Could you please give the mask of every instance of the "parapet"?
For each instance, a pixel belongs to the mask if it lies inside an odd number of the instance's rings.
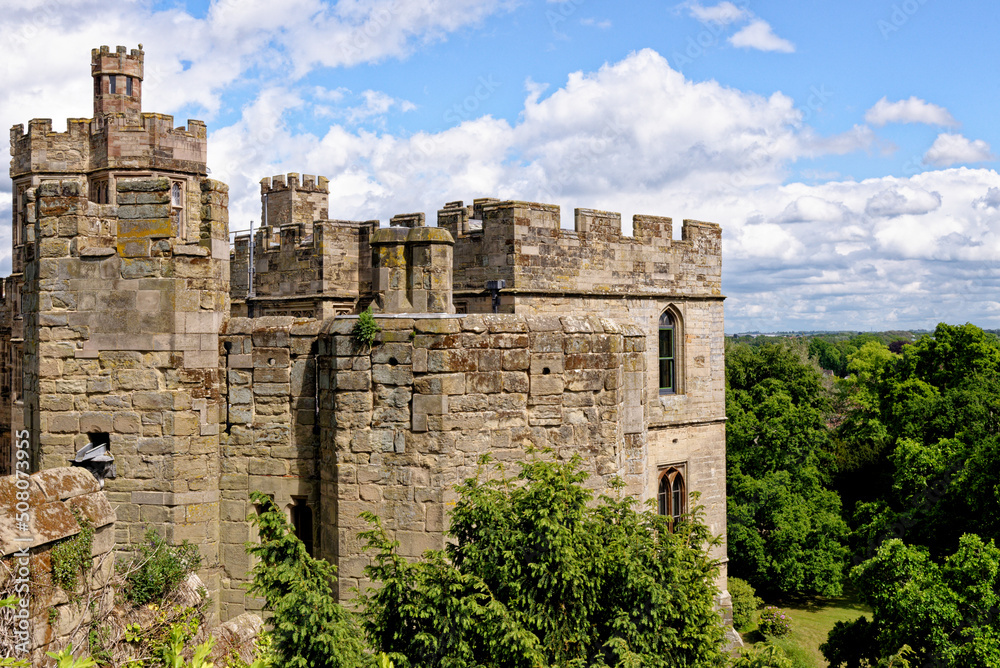
[[[438,227],[446,229],[455,237],[455,288],[469,295],[482,289],[488,280],[505,280],[509,294],[526,293],[550,296],[567,293],[588,294],[630,294],[636,291],[676,295],[721,295],[721,228],[716,224],[684,219],[680,239],[673,239],[673,219],[664,216],[634,215],[632,236],[622,235],[621,213],[587,208],[574,209],[574,229],[562,229],[559,205],[483,198],[466,207],[462,201],[448,202],[438,213]]]
[[[299,173],[292,172],[285,175],[278,175],[262,178],[260,182],[262,195],[294,190],[329,194],[328,177],[305,174],[300,177]]]

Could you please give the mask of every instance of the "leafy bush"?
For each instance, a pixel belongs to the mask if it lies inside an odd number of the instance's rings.
[[[123,593],[127,600],[137,605],[159,600],[171,591],[191,573],[200,566],[201,557],[197,547],[185,541],[180,546],[170,546],[152,529],[148,529],[138,552],[128,564],[121,568],[125,581]]]
[[[790,621],[784,613],[774,606],[767,606],[761,611],[758,622],[758,629],[763,635],[779,638],[788,634],[791,630],[791,626]]]
[[[381,331],[381,327],[377,323],[369,305],[365,310],[359,314],[359,318],[352,331],[353,338],[358,345],[366,349],[370,349],[376,341],[377,335]]]
[[[744,580],[731,576],[728,580],[728,590],[731,596],[733,612],[733,625],[736,630],[742,630],[752,626],[754,613],[760,606],[762,602],[751,585]]]
[[[732,668],[794,668],[791,660],[780,650],[772,645],[762,643],[745,649],[741,655],[732,662]]]

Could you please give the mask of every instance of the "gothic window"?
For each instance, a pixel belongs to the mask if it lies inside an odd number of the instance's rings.
[[[679,466],[672,466],[662,470],[659,477],[658,496],[658,513],[670,518],[672,527],[687,512],[686,503],[687,495],[683,472]]]
[[[677,328],[675,316],[668,310],[661,315],[659,321],[658,343],[659,387],[660,394],[671,394],[677,392]]]

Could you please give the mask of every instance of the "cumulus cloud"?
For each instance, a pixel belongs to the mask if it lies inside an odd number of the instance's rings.
[[[902,186],[893,186],[881,191],[869,199],[864,210],[870,215],[891,218],[903,215],[922,215],[936,210],[941,206],[942,198],[938,192],[933,192]]]
[[[835,223],[843,220],[847,211],[843,205],[812,195],[802,197],[789,204],[782,213],[778,220],[785,223],[804,222],[816,222]]]
[[[925,164],[944,167],[962,163],[970,163],[990,161],[994,159],[989,144],[982,140],[970,140],[959,134],[941,133],[922,159]]]
[[[881,98],[875,105],[866,112],[865,119],[867,123],[880,127],[890,123],[913,123],[955,127],[958,123],[947,109],[938,105],[932,104],[914,96],[907,99],[894,102],[889,102],[886,97]]]
[[[795,47],[793,43],[776,35],[769,23],[761,19],[756,19],[727,39],[733,46],[771,52],[791,53],[795,51]]]
[[[715,23],[721,25],[727,25],[745,20],[752,17],[752,13],[744,7],[739,7],[732,2],[726,1],[710,7],[706,7],[696,2],[692,2],[687,5],[688,10],[693,17],[705,23]]]
[[[983,197],[974,200],[973,205],[979,208],[986,209],[1000,209],[1000,188],[990,188]]]

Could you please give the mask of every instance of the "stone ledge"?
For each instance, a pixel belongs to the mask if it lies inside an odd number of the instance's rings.
[[[147,505],[177,506],[215,502],[220,500],[221,495],[219,490],[205,490],[207,491],[178,493],[166,492],[133,491],[131,498],[132,504]]]

